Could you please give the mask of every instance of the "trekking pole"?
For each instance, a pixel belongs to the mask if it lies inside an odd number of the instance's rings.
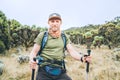
[[[34,80],[35,69],[32,69],[32,73],[31,80]],[[33,58],[34,61],[36,61],[36,58]]]
[[[89,62],[87,62],[86,67],[86,80],[88,80],[88,76],[89,70]],[[89,49],[87,51],[89,57],[90,55],[91,50]]]

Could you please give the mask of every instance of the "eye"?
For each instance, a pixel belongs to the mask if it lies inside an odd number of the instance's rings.
[[[52,23],[54,23],[54,20],[51,20]]]
[[[57,23],[59,23],[59,20],[56,20]]]

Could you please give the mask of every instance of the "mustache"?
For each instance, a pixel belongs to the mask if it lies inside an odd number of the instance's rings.
[[[55,26],[51,26],[51,28],[54,27],[59,27],[57,26],[53,25]]]
[[[54,27],[50,27],[50,29],[55,29],[53,28],[59,29],[59,27],[53,26]]]

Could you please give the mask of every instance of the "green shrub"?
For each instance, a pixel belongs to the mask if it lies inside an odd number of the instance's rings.
[[[5,46],[3,42],[3,41],[0,40],[0,53],[3,53],[5,50]]]
[[[17,33],[13,33],[12,35],[14,38],[18,37]]]
[[[85,38],[91,38],[92,37],[92,33],[90,32],[86,32],[85,34]]]

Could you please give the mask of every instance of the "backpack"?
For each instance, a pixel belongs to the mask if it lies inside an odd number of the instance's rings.
[[[48,39],[48,32],[47,31],[45,32],[44,33],[41,43],[41,48],[38,53],[37,55],[40,55],[46,44]],[[63,31],[61,34],[61,36],[63,40],[64,46],[64,50],[66,50],[66,37]]]
[[[41,57],[40,56],[40,55],[46,44],[48,39],[48,32],[47,31],[45,32],[44,33],[41,43],[41,47],[38,53],[37,54],[38,57],[39,55],[38,59],[38,63],[39,61],[38,65],[42,63],[43,61],[44,63],[44,59]],[[64,32],[62,32],[61,35],[64,45],[64,52],[66,49],[66,34],[65,36]],[[63,68],[62,72],[66,72],[66,70],[65,61],[63,59],[62,64],[62,65],[64,69]],[[65,53],[64,56],[65,58]],[[52,62],[53,62],[53,61],[52,60]],[[56,70],[55,69],[55,71],[56,71]],[[57,70],[57,72],[58,72],[58,71]]]

